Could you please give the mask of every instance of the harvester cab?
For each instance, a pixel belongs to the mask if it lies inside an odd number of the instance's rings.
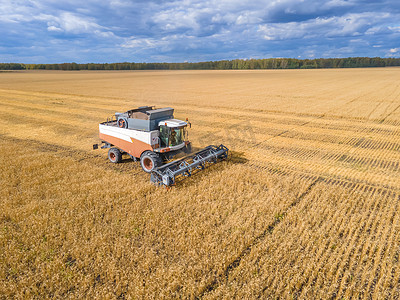
[[[191,125],[186,118],[186,122],[174,118],[173,114],[174,109],[169,107],[157,109],[151,106],[145,106],[122,113],[117,113],[105,122],[99,124],[99,136],[102,141],[102,148],[109,148],[108,155],[109,160],[113,163],[119,163],[122,159],[122,154],[127,154],[135,161],[139,160],[142,168],[146,172],[151,174],[151,181],[156,184],[161,185],[170,185],[175,184],[177,177],[186,176],[190,176],[194,171],[203,169],[207,164],[216,162],[227,158],[228,150],[225,146],[221,145],[217,147],[211,145],[195,153],[181,159],[170,162],[173,157],[182,152],[189,154],[191,151],[191,144],[188,138],[188,132],[187,127]],[[92,149],[97,149],[99,144],[95,144]]]
[[[159,122],[159,145],[162,151],[171,147],[179,147],[184,144],[186,145],[190,145],[188,138],[187,123],[183,121],[175,119],[170,119]]]

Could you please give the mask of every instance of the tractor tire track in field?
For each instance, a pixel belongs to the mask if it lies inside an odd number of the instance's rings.
[[[297,197],[279,217],[276,217],[274,221],[266,227],[266,229],[259,235],[254,238],[247,247],[245,247],[233,261],[226,267],[222,273],[221,273],[208,284],[200,290],[200,293],[194,298],[199,299],[203,298],[206,294],[211,292],[218,288],[224,281],[228,280],[230,273],[239,266],[243,258],[250,254],[252,249],[266,238],[268,234],[272,234],[276,226],[282,222],[285,217],[290,211],[294,207],[299,204],[299,202],[307,196],[318,182],[322,181],[322,177],[318,177],[312,181],[303,193]]]
[[[381,121],[381,123],[384,123],[388,117],[389,117],[400,108],[400,105],[398,105],[398,106],[384,117]]]
[[[288,168],[283,169],[279,166],[274,167],[273,165],[268,166],[258,162],[246,162],[244,164],[254,169],[263,170],[261,171],[267,172],[273,175],[284,176],[288,176],[292,175],[308,180],[314,180],[319,179],[320,181],[333,186],[340,186],[352,190],[356,188],[361,191],[365,189],[374,190],[380,193],[384,191],[394,191],[400,192],[398,188],[394,186],[376,184],[366,181],[368,180],[353,180],[344,178],[340,176],[326,176],[321,174],[319,175],[304,170],[302,171],[294,169]]]

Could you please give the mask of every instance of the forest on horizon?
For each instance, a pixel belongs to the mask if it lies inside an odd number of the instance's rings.
[[[0,63],[0,70],[33,70],[37,69],[74,71],[81,70],[220,70],[261,69],[308,69],[331,68],[352,68],[375,67],[400,66],[400,58],[360,57],[349,57],[347,58],[328,58],[306,59],[282,58],[254,59],[242,59],[198,62],[164,63],[137,63],[133,62],[111,63],[76,63],[36,64],[10,63]]]

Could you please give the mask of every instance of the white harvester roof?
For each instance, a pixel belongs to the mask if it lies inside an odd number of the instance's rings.
[[[187,126],[187,123],[183,121],[176,119],[169,119],[167,120],[161,121],[159,122],[159,126],[164,125],[168,127],[178,127]]]

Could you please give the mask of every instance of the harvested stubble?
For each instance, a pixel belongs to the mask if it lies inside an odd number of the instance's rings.
[[[0,74],[0,175],[0,251],[0,293],[3,297],[118,298],[264,298],[399,297],[399,218],[397,214],[400,190],[400,107],[399,68],[335,70],[131,72],[13,72]],[[233,151],[232,159],[196,175],[169,191],[155,188],[137,164],[127,161],[119,165],[108,164],[105,151],[91,152],[91,144],[97,142],[97,124],[114,112],[149,104],[175,107],[177,118],[189,117],[192,123],[191,138],[196,146],[222,142]]]
[[[259,174],[246,166],[223,163],[220,170],[210,169],[197,176],[196,181],[191,184],[185,183],[169,191],[154,188],[143,174],[133,176],[95,165],[98,159],[89,159],[80,162],[73,158],[39,151],[26,152],[26,148],[35,146],[19,141],[20,148],[14,150],[13,164],[2,164],[2,175],[4,179],[1,189],[2,233],[2,277],[8,280],[2,287],[2,293],[18,296],[31,296],[35,295],[64,297],[68,295],[132,295],[163,296],[194,295],[236,256],[256,236],[295,200],[300,190],[308,184],[292,178],[284,180],[264,174]],[[15,141],[7,139],[0,147],[1,154],[13,147]],[[249,174],[247,179],[242,178],[243,173]]]

